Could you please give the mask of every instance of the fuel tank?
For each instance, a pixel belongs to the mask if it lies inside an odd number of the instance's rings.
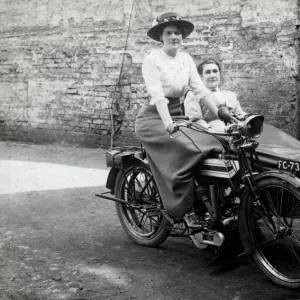
[[[240,169],[239,164],[237,160],[230,160],[215,158],[206,158],[203,163],[199,169],[199,172],[201,176],[208,176],[212,177],[219,178],[231,179],[239,170]]]

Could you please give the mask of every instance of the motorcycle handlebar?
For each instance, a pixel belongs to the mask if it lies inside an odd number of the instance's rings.
[[[174,122],[174,131],[171,133],[174,133],[180,129],[180,127],[185,127],[192,128],[206,132],[210,134],[222,136],[228,136],[237,135],[240,133],[238,132],[234,132],[230,130],[227,130],[223,132],[218,131],[214,131],[210,129],[205,128],[200,125],[195,123],[191,121],[187,121],[187,119],[179,118],[178,117],[178,121],[179,122]],[[172,119],[175,121],[174,118]]]
[[[234,119],[234,122],[226,125],[223,132],[218,131],[214,131],[208,128],[205,128],[198,124],[188,119],[188,117],[180,116],[173,118],[174,122],[174,130],[172,133],[176,132],[180,127],[184,127],[195,128],[202,131],[213,135],[224,136],[239,136],[241,135],[247,137],[257,137],[261,134],[263,126],[264,117],[259,115],[251,115],[245,120],[240,120]]]

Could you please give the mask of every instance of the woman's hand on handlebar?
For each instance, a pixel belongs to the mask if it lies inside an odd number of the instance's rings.
[[[165,129],[169,134],[173,133],[176,127],[176,122],[175,124],[172,120],[172,122],[164,122]]]
[[[180,123],[182,121],[187,121],[190,119],[186,116],[172,116],[172,122],[168,121],[169,122],[164,122],[165,128],[166,131],[170,134],[174,133],[175,132],[179,129],[177,124],[176,121]]]
[[[176,122],[173,121],[172,123],[165,123],[164,122],[166,131],[170,134],[174,133],[180,129],[178,128],[182,126],[186,127],[190,127],[191,124],[196,124],[206,131],[210,131],[211,129],[211,125],[208,124],[205,120],[201,119],[194,121],[193,120],[187,121],[186,118],[180,118],[176,119],[175,117],[175,120],[179,120]]]

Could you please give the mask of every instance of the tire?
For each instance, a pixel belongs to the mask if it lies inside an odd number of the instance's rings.
[[[124,205],[116,202],[116,208],[118,217],[123,228],[127,235],[137,244],[148,247],[156,247],[166,240],[170,233],[170,225],[157,208],[157,207],[161,207],[161,200],[155,183],[153,177],[151,180],[152,175],[148,167],[141,163],[133,167],[135,168],[130,167],[125,170],[120,170],[117,176],[115,186],[115,196],[136,205],[143,210],[142,212],[137,209],[130,209]],[[145,190],[142,191],[149,179],[150,181]],[[143,199],[149,202],[147,204],[143,203]],[[149,204],[150,202],[154,204]]]
[[[274,176],[275,177],[262,178],[258,180],[257,184],[260,195],[260,205],[255,206],[253,198],[249,190],[246,190],[242,198],[241,211],[239,219],[244,218],[240,227],[240,234],[243,245],[246,250],[251,251],[250,254],[257,265],[267,276],[270,279],[277,284],[289,288],[300,288],[300,191],[290,183]]]

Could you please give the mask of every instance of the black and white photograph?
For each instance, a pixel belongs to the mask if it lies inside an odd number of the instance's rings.
[[[300,300],[300,0],[0,0],[0,300]]]

